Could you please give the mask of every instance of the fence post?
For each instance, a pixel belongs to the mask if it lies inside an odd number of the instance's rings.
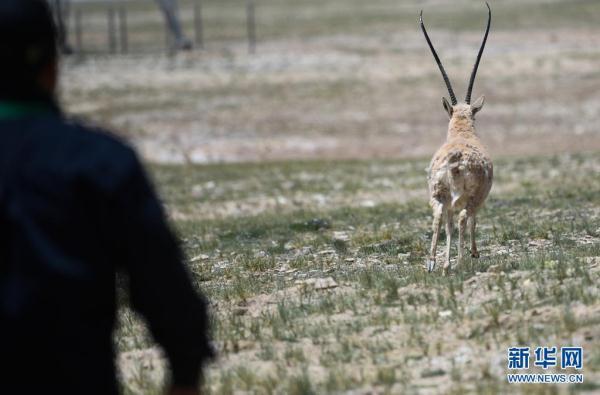
[[[202,9],[202,0],[194,0],[194,20],[195,36],[196,46],[200,49],[204,49],[204,34],[203,30]]]
[[[108,22],[108,39],[109,49],[110,53],[116,53],[117,45],[116,29],[115,22],[115,11],[114,6],[110,5],[107,12]]]
[[[127,10],[125,5],[121,4],[119,8],[119,20],[121,47],[121,53],[126,54],[128,53],[128,35],[127,14]]]
[[[74,21],[75,25],[75,43],[76,47],[75,50],[77,54],[82,55],[83,53],[83,49],[82,26],[82,11],[80,8],[76,8],[75,13],[75,17]]]
[[[254,54],[256,50],[256,35],[255,12],[255,4],[254,0],[246,0],[247,27],[248,41],[248,50],[250,54]]]
[[[174,41],[170,30],[166,24],[164,24],[165,43],[167,56],[168,54],[170,57],[173,53],[174,49],[173,41]]]

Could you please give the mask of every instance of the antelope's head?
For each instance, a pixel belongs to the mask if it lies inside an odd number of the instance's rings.
[[[442,99],[442,104],[450,119],[465,119],[474,120],[475,114],[482,109],[484,102],[484,96],[480,97],[471,105],[471,96],[479,64],[484,50],[491,24],[491,10],[488,3],[486,2],[488,10],[488,21],[484,37],[478,53],[476,61],[470,77],[469,83],[466,96],[464,102],[458,103],[450,81],[440,60],[432,44],[425,27],[423,20],[423,10],[420,14],[420,25],[425,37],[441,73],[448,90],[450,98],[450,103],[444,96]]]

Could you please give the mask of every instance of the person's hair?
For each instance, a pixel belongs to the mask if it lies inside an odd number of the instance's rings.
[[[2,57],[0,64],[0,100],[44,100],[51,99],[50,93],[44,91],[39,85],[39,76],[42,69],[57,60],[57,31],[51,10],[45,0],[0,0],[0,53]]]

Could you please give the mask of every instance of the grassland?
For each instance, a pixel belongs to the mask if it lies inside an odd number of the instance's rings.
[[[520,386],[522,393],[568,393],[600,390],[600,199],[600,161],[597,155],[565,155],[561,156],[500,160],[496,165],[496,181],[490,198],[481,215],[478,239],[482,258],[465,261],[450,277],[425,272],[423,265],[430,240],[430,212],[425,199],[425,161],[303,162],[248,165],[176,166],[154,166],[152,171],[181,238],[194,280],[212,301],[215,341],[221,357],[209,370],[204,393],[308,394],[313,393],[496,393],[515,392],[505,381],[507,347],[518,345],[582,345],[585,350],[584,367],[585,383],[577,386]],[[141,382],[150,393],[161,380],[161,359],[150,349],[153,345],[137,319],[124,310],[117,339],[130,391],[137,392]],[[242,213],[230,208],[238,204]]]
[[[162,18],[151,1],[129,5],[130,55],[106,56],[106,9],[92,5],[83,5],[85,54],[64,60],[61,98],[68,112],[111,127],[137,147],[149,167],[183,247],[193,280],[212,301],[214,339],[221,358],[209,367],[204,392],[208,394],[324,394],[600,393],[600,128],[600,2],[593,0],[490,0],[494,20],[473,96],[486,94],[486,106],[476,120],[480,135],[496,159],[494,188],[479,221],[480,259],[469,259],[448,277],[424,272],[423,264],[431,236],[425,177],[426,160],[443,141],[447,121],[438,101],[445,88],[416,22],[419,9],[424,8],[429,30],[458,94],[464,91],[484,26],[485,9],[480,1],[394,0],[257,0],[258,53],[249,56],[245,40],[244,0],[203,0],[206,49],[190,53],[166,54]],[[583,345],[585,383],[575,386],[509,386],[506,382],[506,349],[515,345],[546,346]],[[120,312],[116,341],[125,394],[158,394],[164,378],[164,360],[139,317],[126,308]],[[192,36],[191,1],[180,0],[185,29]]]

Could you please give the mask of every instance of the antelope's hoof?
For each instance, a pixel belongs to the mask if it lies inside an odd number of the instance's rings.
[[[436,262],[432,259],[428,259],[426,262],[426,267],[429,273],[430,271],[430,273],[434,270]]]
[[[448,276],[449,275],[451,270],[451,266],[450,263],[448,263],[444,265],[443,270],[443,274],[444,276]]]
[[[471,257],[475,258],[479,258],[480,256],[479,252],[478,251],[475,251],[471,252]]]

